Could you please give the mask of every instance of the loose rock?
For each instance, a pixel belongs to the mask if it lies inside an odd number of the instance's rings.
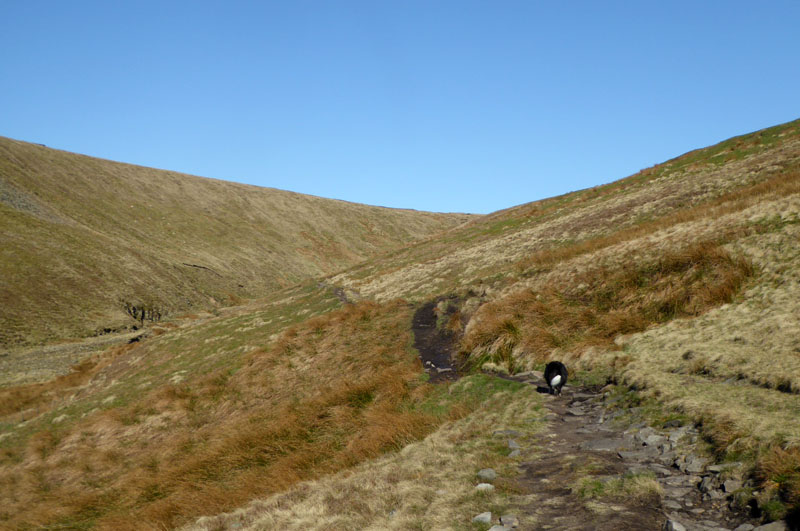
[[[477,475],[481,482],[490,483],[496,479],[497,475],[494,469],[488,468],[487,469],[483,469],[478,472]]]
[[[477,523],[487,523],[485,524],[491,523],[492,515],[490,511],[479,514],[472,519],[472,522]]]

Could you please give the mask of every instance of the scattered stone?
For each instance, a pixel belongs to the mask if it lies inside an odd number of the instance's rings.
[[[665,508],[676,510],[681,510],[683,506],[679,503],[675,501],[671,500],[665,500],[663,504]]]
[[[491,484],[487,483],[479,483],[475,488],[476,490],[484,492],[489,492],[493,491],[495,487]]]
[[[691,493],[692,489],[688,488],[670,487],[664,490],[666,496],[673,498],[682,499]]]
[[[491,523],[492,517],[492,513],[489,511],[480,514],[474,517],[472,520],[473,523],[483,523],[487,524]]]
[[[686,458],[678,461],[677,465],[679,469],[685,473],[691,474],[695,474],[703,472],[708,462],[708,459],[697,456],[693,454],[689,454]]]
[[[755,529],[755,528],[756,527],[751,524],[747,523],[743,523],[734,529],[733,531],[751,531]]]
[[[674,419],[664,423],[663,427],[666,428],[677,428],[682,426],[682,421],[675,419]]]
[[[586,414],[583,410],[579,408],[574,407],[567,410],[567,413],[574,416],[582,416]]]
[[[514,515],[507,514],[509,515],[504,515],[500,517],[500,521],[501,525],[512,528],[519,526],[519,519]]]
[[[739,462],[732,462],[728,463],[718,464],[708,466],[706,470],[717,473],[733,468],[739,467],[743,464]]]
[[[727,493],[731,493],[742,488],[743,484],[741,481],[736,480],[732,479],[727,479],[723,484],[723,490]]]
[[[481,469],[477,474],[477,475],[481,482],[490,483],[496,479],[497,475],[494,469],[490,468],[485,469]]]
[[[656,458],[658,454],[656,450],[652,448],[647,448],[642,450],[636,451],[620,451],[616,453],[624,460],[629,460],[644,461]]]
[[[715,484],[714,478],[710,476],[707,476],[703,478],[698,487],[701,492],[706,493],[710,492],[714,487],[714,482]]]
[[[688,427],[684,426],[676,430],[669,434],[668,438],[670,442],[677,442],[686,435],[687,431],[688,431]]]
[[[788,531],[788,527],[785,522],[781,521],[776,521],[765,525],[759,526],[754,528],[753,531]]]
[[[647,438],[651,436],[656,434],[654,429],[650,427],[646,427],[639,430],[639,432],[635,434],[636,439],[645,444]]]
[[[647,437],[643,441],[646,446],[658,447],[666,442],[666,438],[660,435],[651,435]]]
[[[65,414],[62,414],[52,419],[52,423],[54,424],[58,424],[64,421],[69,416]]]
[[[669,517],[662,527],[662,531],[686,531],[686,527],[676,520]]]
[[[521,448],[519,444],[514,440],[513,439],[509,439],[508,443],[508,447],[513,450]]]
[[[515,449],[510,452],[508,457],[514,458],[520,456],[520,451],[519,449]]]
[[[500,525],[495,525],[488,529],[490,530],[487,531],[511,531],[511,528],[506,526]]]

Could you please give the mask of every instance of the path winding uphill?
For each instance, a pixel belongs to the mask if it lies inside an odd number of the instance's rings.
[[[696,453],[698,430],[687,426],[671,426],[657,431],[636,418],[637,410],[610,411],[608,402],[615,400],[595,388],[565,388],[563,397],[546,396],[548,426],[531,447],[521,449],[519,489],[530,500],[519,512],[520,529],[620,530],[625,529],[653,529],[713,531],[760,529],[758,521],[743,512],[732,509],[734,493],[744,485],[736,478],[736,464],[714,465]],[[539,373],[529,373],[528,377],[517,379],[538,386],[540,393],[547,390]],[[786,529],[782,523],[774,523],[764,529]],[[509,447],[519,446],[511,438]],[[500,434],[510,438],[515,434]]]
[[[613,408],[619,398],[598,388],[565,386],[562,396],[551,396],[541,372],[533,371],[509,379],[537,386],[537,390],[545,395],[548,425],[526,448],[517,442],[524,435],[510,430],[497,430],[493,436],[506,440],[512,457],[520,459],[518,478],[508,478],[526,501],[514,518],[516,529],[553,529],[597,531],[641,530],[744,531],[758,529],[759,521],[734,506],[735,492],[745,486],[739,476],[738,464],[714,465],[698,451],[699,434],[696,428],[673,422],[658,430],[648,426],[642,419],[638,408]],[[414,344],[432,383],[456,379],[458,375],[452,359],[455,337],[436,323],[442,298],[420,306],[413,318]],[[493,523],[488,513],[483,513],[476,522]],[[770,530],[786,529],[782,523],[772,523]],[[513,528],[497,525],[495,531]]]

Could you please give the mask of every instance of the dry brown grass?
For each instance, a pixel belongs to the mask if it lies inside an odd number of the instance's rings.
[[[126,303],[174,314],[234,304],[315,277],[332,273],[399,246],[458,225],[472,216],[382,208],[203,178],[93,158],[0,137],[0,348],[89,336],[99,330],[129,326],[136,322],[125,313]]]
[[[741,211],[758,203],[768,197],[779,197],[800,193],[800,171],[793,169],[781,173],[767,180],[729,192],[715,199],[690,208],[677,210],[655,220],[619,230],[609,234],[564,246],[544,249],[520,260],[515,265],[518,275],[529,276],[550,269],[556,265],[581,255],[588,254],[626,242],[637,240],[680,224],[706,219],[714,219],[735,212]],[[726,240],[737,234],[741,234],[741,227],[731,227],[728,234],[721,233],[716,237],[720,241]]]
[[[409,349],[410,308],[401,302],[381,306],[366,301],[289,328],[270,347],[251,354],[236,373],[223,368],[191,380],[159,386],[131,405],[96,414],[61,430],[56,427],[39,432],[29,440],[27,447],[4,461],[0,468],[7,483],[3,502],[5,526],[45,525],[94,526],[107,529],[121,529],[173,527],[198,514],[229,510],[253,498],[284,490],[294,483],[346,468],[422,437],[447,418],[413,410],[410,406],[425,397],[426,387],[421,387],[419,360]]]
[[[523,290],[484,305],[476,314],[461,344],[461,352],[478,366],[487,361],[503,363],[513,372],[520,359],[537,362],[547,360],[554,349],[578,352],[590,346],[611,347],[616,336],[641,331],[653,324],[666,322],[677,317],[695,316],[714,306],[731,301],[745,280],[754,273],[752,265],[742,258],[733,256],[717,243],[706,241],[664,254],[656,259],[617,266],[597,267],[571,277],[568,284],[552,285],[539,291]]]
[[[433,404],[443,400],[460,400],[463,395],[471,396],[474,411],[459,420],[448,422],[421,441],[412,443],[400,450],[321,479],[296,485],[287,490],[253,502],[230,513],[204,517],[186,528],[206,531],[232,528],[257,529],[383,530],[388,529],[473,529],[470,520],[474,515],[490,508],[495,512],[511,512],[517,494],[510,481],[496,480],[497,490],[487,494],[476,492],[474,487],[479,481],[475,474],[482,468],[493,467],[501,477],[515,477],[518,460],[506,456],[505,440],[491,436],[495,429],[512,429],[520,431],[519,442],[532,441],[543,425],[542,397],[532,387],[476,374],[439,390]],[[536,525],[531,519],[523,520],[523,525]]]
[[[71,367],[70,372],[47,382],[17,386],[0,389],[0,418],[6,417],[6,422],[12,414],[18,416],[29,410],[45,410],[53,403],[64,398],[64,396],[88,381],[100,370],[108,365],[116,357],[129,351],[134,345],[129,344],[111,348],[101,354],[90,357]]]

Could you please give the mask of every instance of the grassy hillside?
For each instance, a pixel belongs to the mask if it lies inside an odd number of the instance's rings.
[[[460,356],[470,370],[524,371],[555,358],[636,391],[635,400],[655,419],[677,416],[699,426],[716,460],[742,460],[757,487],[754,496],[773,518],[800,507],[800,372],[797,337],[800,316],[800,122],[792,122],[692,152],[615,183],[498,212],[325,278],[285,289],[246,304],[171,320],[153,328],[148,340],[104,351],[55,381],[0,390],[0,519],[9,527],[46,525],[109,529],[174,527],[241,506],[248,499],[264,497],[243,510],[200,521],[199,529],[220,529],[244,522],[275,528],[303,525],[336,528],[431,528],[461,525],[463,529],[486,500],[476,498],[468,482],[478,466],[512,467],[488,436],[496,426],[541,428],[541,397],[520,386],[477,375],[443,386],[429,386],[411,344],[412,303],[453,294],[461,315]],[[492,496],[493,511],[504,511],[515,492],[509,485]],[[343,304],[342,290],[360,303]]]
[[[0,137],[0,348],[88,335],[133,324],[135,320],[129,313],[146,319],[211,308],[293,285],[301,280],[334,272],[382,252],[464,222],[469,216],[437,214],[373,207],[197,177],[92,158]]]

